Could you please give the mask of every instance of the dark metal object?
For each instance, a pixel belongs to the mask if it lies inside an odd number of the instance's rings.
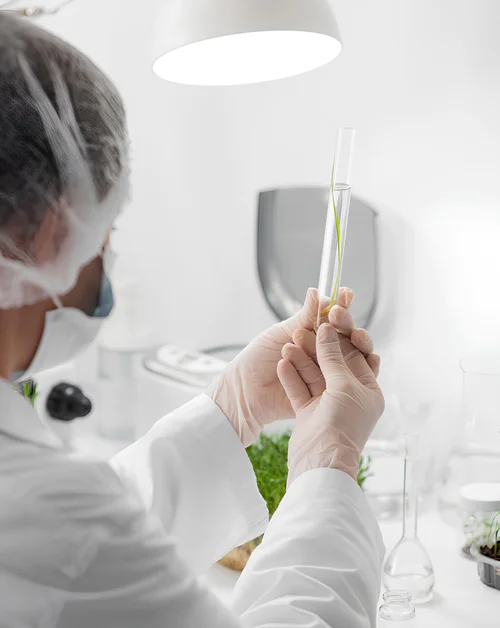
[[[478,566],[478,572],[482,582],[488,586],[496,589],[500,591],[500,561],[494,561],[490,559],[483,559],[480,554],[477,556]]]
[[[68,383],[60,383],[51,390],[46,402],[46,410],[50,417],[54,419],[67,422],[87,416],[92,411],[92,402],[85,396],[80,388]]]

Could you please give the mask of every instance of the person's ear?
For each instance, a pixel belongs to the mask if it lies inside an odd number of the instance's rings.
[[[59,248],[61,228],[61,215],[58,207],[52,206],[45,212],[41,223],[35,235],[33,242],[33,249],[34,260],[37,265],[42,264],[55,258]]]

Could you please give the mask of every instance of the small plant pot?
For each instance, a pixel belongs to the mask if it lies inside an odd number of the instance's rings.
[[[478,572],[482,582],[488,586],[496,589],[500,591],[500,561],[484,556],[480,553],[477,553],[476,558],[478,566]]]

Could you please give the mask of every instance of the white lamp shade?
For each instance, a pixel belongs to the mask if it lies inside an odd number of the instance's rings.
[[[237,85],[281,79],[306,72],[328,63],[340,53],[342,47],[337,23],[328,0],[164,0],[165,4],[157,19],[154,49],[155,61],[153,67],[156,74],[162,78],[177,83],[193,85]]]

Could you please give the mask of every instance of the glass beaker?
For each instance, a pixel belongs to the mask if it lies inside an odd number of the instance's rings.
[[[460,363],[463,373],[463,385],[461,419],[454,436],[454,443],[451,453],[447,473],[440,490],[439,501],[439,510],[444,521],[452,525],[460,525],[459,505],[461,488],[469,484],[488,482],[500,482],[500,359],[490,358],[465,358]]]
[[[384,414],[374,430],[364,449],[364,453],[370,460],[370,475],[363,489],[370,504],[379,521],[399,518],[402,512],[403,502],[403,494],[401,490],[401,475],[404,463],[405,445],[404,434],[410,431],[426,432],[425,427],[431,414],[431,405],[421,399],[409,400],[397,393],[395,385],[390,383],[386,386],[381,384],[385,394],[386,405]],[[430,478],[432,450],[426,446],[429,439],[427,434],[423,440],[424,449],[420,451],[419,464],[420,469],[419,496],[423,503],[430,491],[434,489],[434,484]],[[382,357],[383,369],[387,368],[385,358]]]
[[[316,324],[316,329],[324,322],[328,322],[328,313],[336,302],[340,285],[346,238],[351,194],[351,164],[355,135],[355,129],[340,128],[338,133],[337,142],[330,184],[330,193],[326,221],[320,274],[318,289],[320,299]]]
[[[373,432],[365,447],[363,452],[370,464],[369,475],[363,488],[367,499],[374,513],[379,521],[385,520],[396,519],[401,516],[402,508],[401,473],[403,467],[404,451],[404,443],[398,414],[390,399],[386,397],[386,409],[383,416]]]

